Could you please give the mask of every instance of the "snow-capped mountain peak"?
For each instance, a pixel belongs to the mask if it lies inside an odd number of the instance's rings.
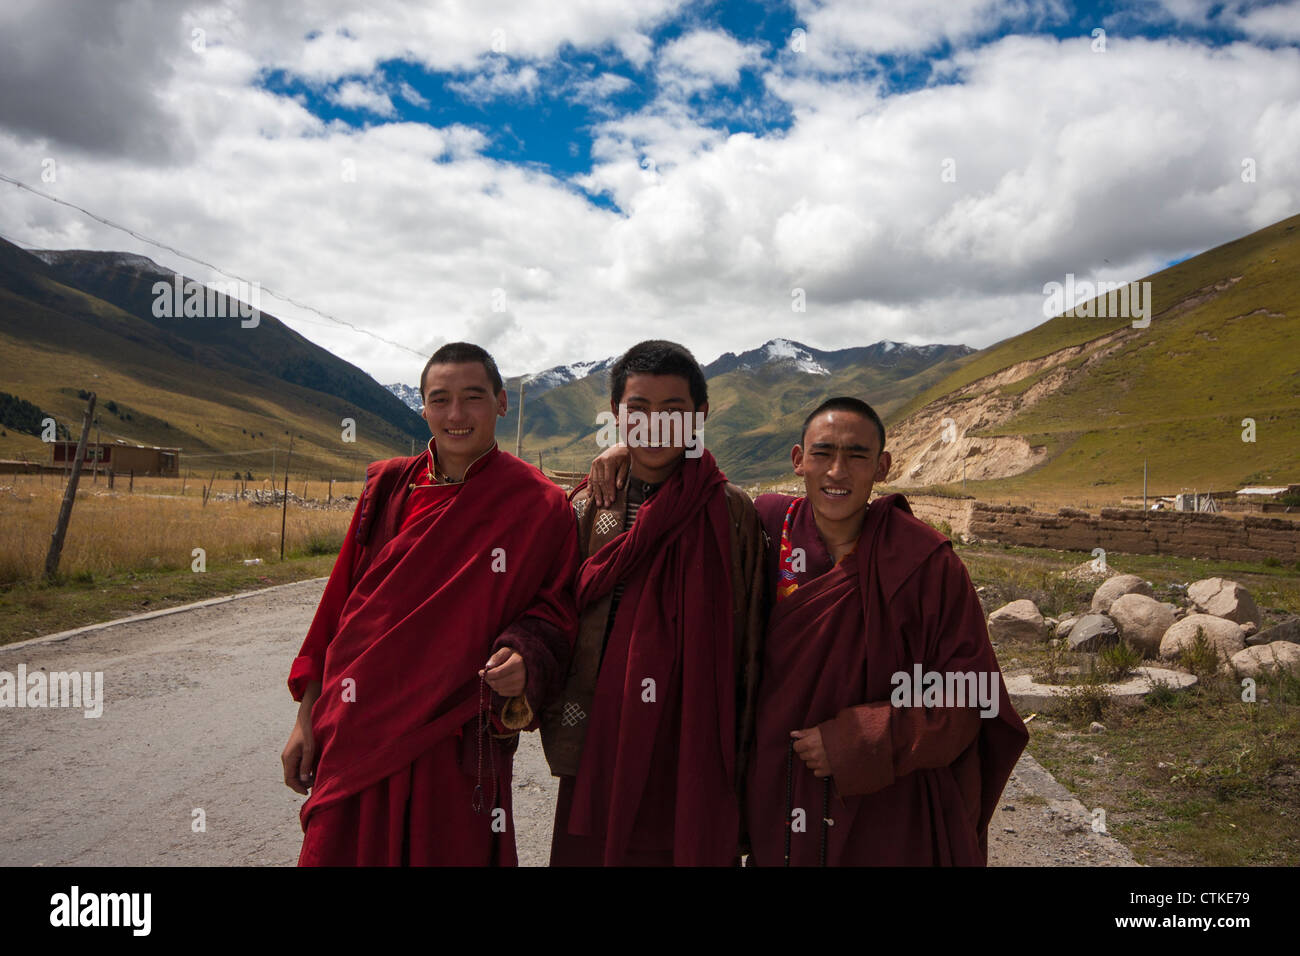
[[[765,357],[762,363],[775,362],[791,362],[797,370],[810,374],[823,375],[831,375],[830,371],[817,362],[805,348],[787,339],[779,338],[769,341],[763,348]]]

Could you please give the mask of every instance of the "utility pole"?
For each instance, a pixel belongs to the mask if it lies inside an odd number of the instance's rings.
[[[51,580],[56,576],[61,554],[81,472],[97,395],[91,391],[83,420],[82,431],[72,465],[70,476],[45,562],[45,576]]]
[[[1143,495],[1143,507],[1144,513],[1148,508],[1148,459],[1144,459]]]
[[[519,402],[517,424],[517,435],[515,456],[521,459],[522,437],[522,431],[524,407],[524,398],[525,378],[521,376],[519,387]]]
[[[293,438],[291,433],[286,462],[286,468],[284,480],[284,495],[282,509],[282,524],[280,546],[280,558],[282,561],[284,557],[286,525],[287,519],[287,504],[289,473],[292,452]]]

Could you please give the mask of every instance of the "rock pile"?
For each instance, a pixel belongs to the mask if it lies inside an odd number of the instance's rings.
[[[1032,600],[1016,600],[997,609],[987,617],[991,640],[1029,643],[1063,639],[1071,651],[1096,652],[1123,639],[1146,658],[1180,661],[1201,634],[1221,660],[1224,673],[1256,677],[1264,670],[1287,670],[1300,676],[1300,617],[1293,616],[1260,630],[1264,615],[1248,591],[1240,583],[1215,577],[1161,590],[1177,599],[1174,603],[1156,600],[1153,585],[1136,575],[1117,573],[1103,579],[1092,595],[1089,613],[1069,616],[1059,621],[1044,617]],[[1084,564],[1068,573],[1075,581],[1086,577]]]

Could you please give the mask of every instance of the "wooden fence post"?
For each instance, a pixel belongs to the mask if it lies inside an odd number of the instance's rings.
[[[53,533],[45,564],[45,576],[51,580],[56,576],[61,554],[82,468],[82,458],[85,452],[97,394],[92,392],[89,396],[86,410],[83,419],[82,431],[55,529]]]
[[[291,434],[287,456],[284,483],[284,494],[282,510],[282,524],[280,542],[280,560],[284,558],[289,482],[289,468],[292,455],[293,437]]]

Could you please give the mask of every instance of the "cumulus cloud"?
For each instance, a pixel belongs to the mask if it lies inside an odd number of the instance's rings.
[[[498,58],[488,58],[488,68],[467,80],[448,83],[448,88],[472,102],[483,103],[502,98],[518,98],[531,99],[537,91],[540,80],[538,70],[531,66],[523,66],[513,70],[508,67],[505,60]]]
[[[162,0],[107,0],[73,7],[34,0],[17,0],[0,5],[0,126],[69,149],[124,157],[152,163],[189,158],[196,144],[175,135],[176,116],[162,91],[174,80],[176,58],[197,58],[177,11]]]
[[[986,345],[1041,323],[1042,285],[1065,274],[1127,280],[1293,213],[1300,197],[1300,53],[1295,48],[1113,36],[1104,55],[1092,52],[1088,38],[1018,35],[954,49],[933,65],[939,84],[898,94],[858,67],[884,48],[912,48],[978,33],[994,14],[979,2],[956,6],[946,24],[933,17],[861,32],[856,4],[805,6],[809,58],[785,48],[773,58],[719,30],[695,30],[654,50],[650,28],[672,11],[668,3],[455,6],[437,31],[420,9],[376,3],[364,18],[335,3],[250,4],[198,8],[168,20],[163,5],[124,1],[96,15],[104,31],[84,40],[87,63],[103,65],[121,131],[79,122],[75,100],[103,106],[81,65],[51,72],[34,56],[60,50],[67,24],[34,5],[21,15],[27,54],[1,30],[0,87],[48,76],[51,93],[0,98],[0,169],[409,347],[405,352],[266,296],[262,307],[384,381],[415,381],[423,354],[454,338],[481,339],[510,373],[610,355],[649,335],[679,339],[704,360],[782,335],[828,348],[891,340]],[[676,78],[633,112],[593,112],[591,172],[567,178],[485,155],[493,132],[442,120],[435,127],[393,114],[425,98],[378,68],[392,59],[455,71],[469,94],[541,97],[564,44],[598,46],[612,62],[633,51],[649,80]],[[196,274],[195,266],[23,192],[7,191],[0,207],[0,232],[39,247],[123,249]],[[706,114],[710,88],[732,91],[747,69],[760,76],[763,95],[788,111],[789,121],[770,132],[735,132]],[[278,69],[369,112],[365,125],[323,121],[302,101],[267,90],[263,78]],[[602,66],[566,74],[575,97],[615,98],[635,81]],[[40,183],[41,162],[53,150],[60,160],[57,182]],[[159,14],[148,44],[131,45],[147,12]],[[491,51],[493,29],[505,29],[509,56]],[[791,291],[804,289],[808,312],[791,312]],[[1026,17],[1053,15],[1046,4],[1024,4]],[[203,53],[189,46],[195,28],[207,31]],[[1242,182],[1245,158],[1259,170],[1255,182]]]
[[[366,111],[381,116],[390,117],[396,115],[396,110],[389,95],[372,85],[355,81],[350,81],[342,84],[327,94],[327,99],[336,105],[349,109]]]
[[[1067,20],[1068,12],[1062,0],[910,0],[906,5],[886,0],[860,0],[850,3],[839,0],[794,0],[795,11],[805,32],[801,62],[820,71],[839,71],[858,67],[862,54],[916,54],[947,44],[955,46],[1006,25],[1037,29]]]
[[[693,93],[719,86],[727,87],[734,86],[739,82],[741,70],[758,65],[762,59],[762,47],[756,44],[742,44],[723,30],[695,30],[666,44],[658,59],[658,81],[665,86],[684,93]]]

